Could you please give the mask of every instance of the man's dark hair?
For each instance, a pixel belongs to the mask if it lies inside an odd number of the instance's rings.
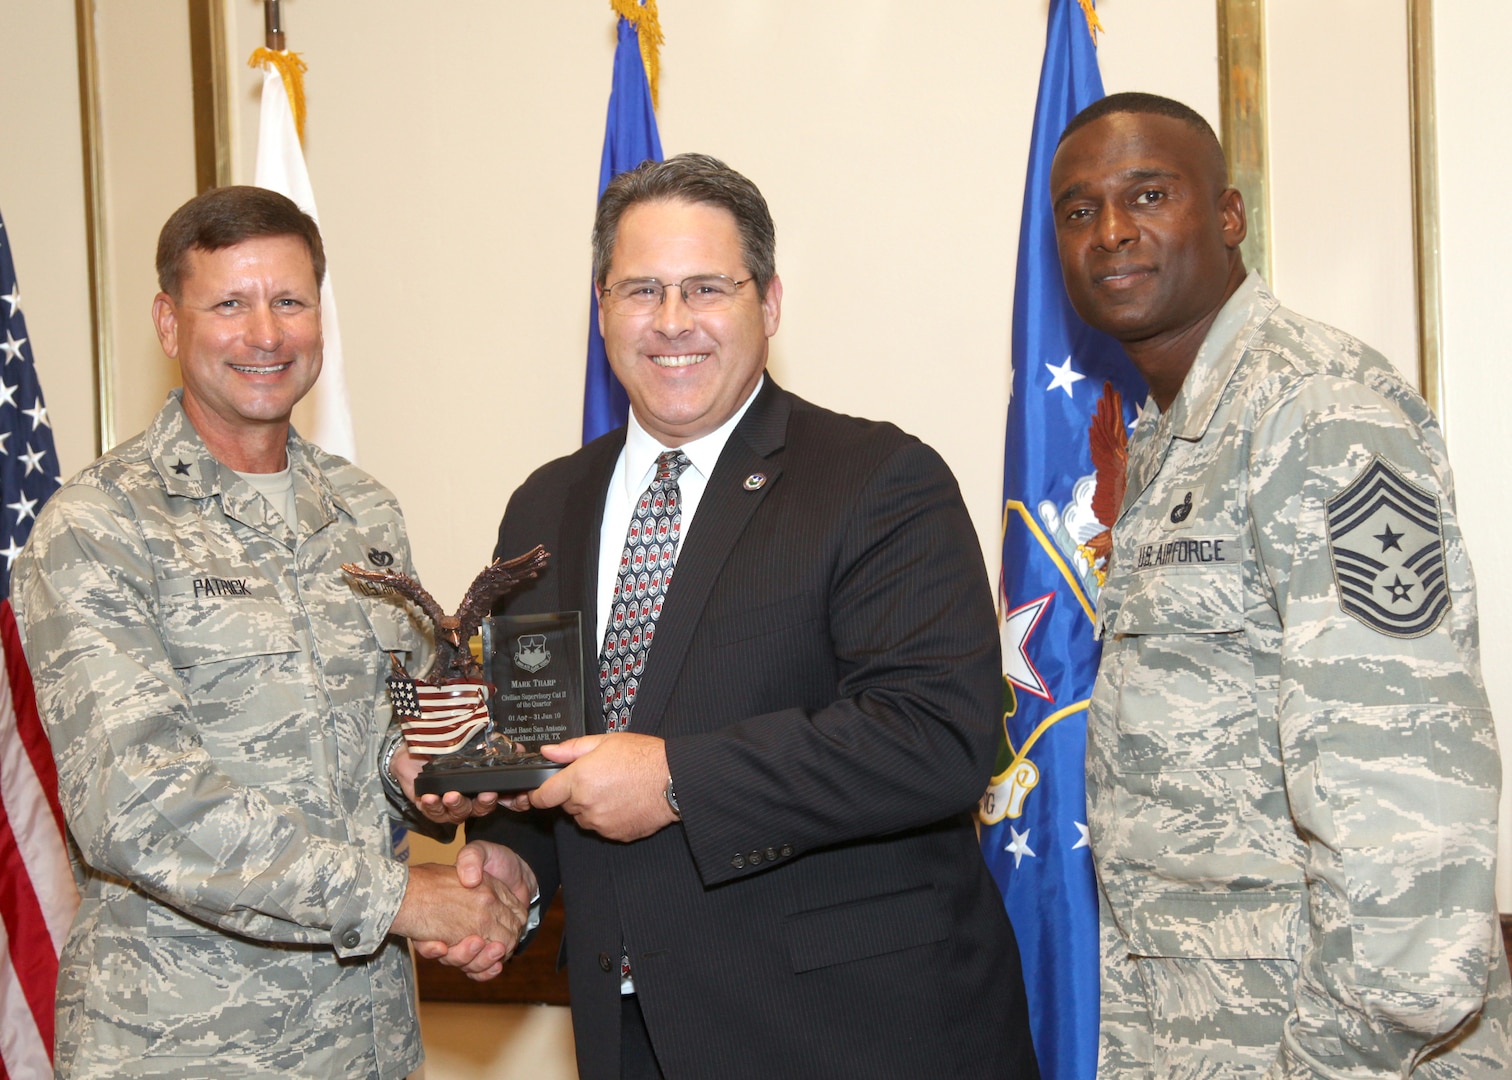
[[[594,278],[599,288],[605,287],[621,218],[636,203],[682,201],[712,205],[728,210],[737,223],[745,266],[755,281],[759,297],[765,297],[767,285],[775,274],[775,227],[763,196],[752,182],[716,158],[704,154],[684,153],[663,162],[646,161],[634,169],[620,174],[609,183],[598,203],[592,235]]]
[[[1211,154],[1221,167],[1220,175],[1222,184],[1227,184],[1227,168],[1220,141],[1207,120],[1189,106],[1169,98],[1144,92],[1120,92],[1101,98],[1078,113],[1067,125],[1059,137],[1057,147],[1078,130],[1103,117],[1115,114],[1135,114],[1164,116],[1180,121],[1196,132],[1210,148]]]
[[[160,232],[155,260],[160,290],[179,301],[189,251],[196,249],[211,252],[231,247],[250,239],[275,236],[293,236],[303,240],[309,252],[318,288],[324,281],[326,261],[318,225],[291,200],[275,191],[251,186],[231,186],[212,189],[189,200],[171,215]]]

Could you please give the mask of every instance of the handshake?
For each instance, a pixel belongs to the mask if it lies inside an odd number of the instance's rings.
[[[674,823],[679,818],[666,795],[669,774],[663,741],[653,736],[620,732],[580,737],[542,747],[541,754],[564,767],[534,791],[504,796],[488,792],[469,797],[457,792],[416,796],[414,782],[422,763],[405,749],[392,757],[391,769],[405,795],[433,822],[455,824],[500,810],[559,807],[583,828],[620,843],[640,839]],[[408,892],[392,930],[414,940],[417,954],[455,967],[479,982],[495,976],[526,934],[530,903],[538,892],[532,869],[509,847],[476,840],[459,851],[456,868],[433,864],[411,866]]]
[[[497,975],[527,933],[530,906],[537,893],[537,882],[529,866],[507,847],[485,841],[473,841],[461,848],[454,867],[431,863],[410,866],[407,889],[390,931],[412,940],[418,954],[462,969],[469,977],[482,982]]]

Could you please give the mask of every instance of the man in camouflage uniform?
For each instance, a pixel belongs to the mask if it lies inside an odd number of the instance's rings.
[[[518,880],[465,889],[450,866],[405,866],[392,858],[389,813],[378,778],[389,658],[425,648],[404,607],[352,585],[338,569],[346,561],[413,571],[401,511],[390,492],[345,460],[325,453],[290,430],[289,414],[322,366],[318,292],[325,260],[316,224],[282,196],[256,188],[226,188],[193,199],[170,218],[160,238],[154,320],[165,352],[180,363],[183,380],[147,431],[107,454],[52,496],[15,566],[14,597],[41,712],[50,732],[82,900],[63,952],[58,990],[56,1063],[59,1076],[402,1077],[421,1062],[409,952],[393,935],[458,941],[472,934],[513,944],[522,932],[533,883]]]
[[[1088,819],[1101,891],[1103,947],[1101,1079],[1193,1077],[1484,1077],[1509,1068],[1512,1005],[1493,889],[1500,762],[1479,669],[1476,606],[1443,440],[1430,411],[1382,357],[1353,338],[1281,308],[1257,275],[1246,276],[1239,252],[1246,219],[1210,127],[1185,105],[1139,93],[1105,98],[1068,124],[1051,170],[1058,243],[1068,294],[1085,320],[1120,339],[1152,391],[1128,451],[1127,484],[1097,618],[1105,649],[1089,717]]]

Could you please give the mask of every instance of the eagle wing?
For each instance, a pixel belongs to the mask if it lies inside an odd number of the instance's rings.
[[[422,585],[414,578],[400,572],[372,570],[352,563],[342,564],[341,569],[350,576],[389,587],[417,604],[434,623],[439,637],[440,623],[446,613]]]
[[[483,618],[489,614],[497,600],[521,583],[536,578],[549,560],[549,554],[542,545],[538,545],[524,554],[511,560],[497,559],[481,572],[469,587],[457,611],[461,640],[468,641],[478,628]]]

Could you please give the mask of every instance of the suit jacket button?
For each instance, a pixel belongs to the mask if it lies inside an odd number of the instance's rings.
[[[758,850],[753,850],[747,857],[748,863],[753,866],[761,864],[762,859],[762,853]]]
[[[736,869],[742,869],[745,865],[745,857],[740,854],[736,854],[731,861],[731,865]]]
[[[780,850],[780,855],[783,857],[791,857],[793,853],[792,845],[788,844],[784,844]]]
[[[613,966],[611,959],[607,953],[600,952],[597,958],[599,966],[603,972],[607,973],[611,971]]]
[[[768,847],[765,852],[765,859],[770,862],[775,861],[779,855],[774,847]]]
[[[359,946],[362,940],[360,932],[356,930],[348,930],[341,938],[342,945],[346,948],[353,949]]]

